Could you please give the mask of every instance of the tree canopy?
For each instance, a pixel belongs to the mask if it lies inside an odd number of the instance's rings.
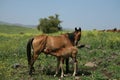
[[[56,32],[60,30],[62,30],[62,28],[60,24],[60,23],[63,21],[59,20],[59,15],[57,14],[54,15],[56,16],[50,16],[47,18],[40,18],[39,22],[40,22],[38,26],[37,25],[37,29],[42,31],[44,33],[51,33]]]

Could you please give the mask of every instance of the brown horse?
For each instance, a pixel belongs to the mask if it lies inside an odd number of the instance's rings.
[[[77,69],[77,63],[78,65],[76,58],[78,51],[76,47],[74,46],[70,46],[68,47],[62,48],[56,51],[52,52],[51,51],[50,49],[46,47],[47,48],[43,50],[47,53],[46,54],[54,55],[53,56],[57,57],[57,61],[58,61],[55,75],[54,75],[55,77],[58,73],[59,69],[61,69],[61,77],[65,76],[64,75],[63,64],[64,59],[71,57],[73,59],[74,63],[74,69],[73,76],[75,76]]]
[[[117,30],[117,28],[113,28],[115,29],[109,29],[105,31],[107,32],[116,32]]]
[[[116,31],[119,32],[120,32],[120,28],[119,30]]]
[[[41,52],[46,53],[44,50],[44,49],[49,48],[51,51],[52,52],[59,50],[62,48],[70,47],[73,46],[77,45],[79,40],[80,40],[81,34],[81,28],[77,29],[76,27],[75,30],[73,33],[69,33],[58,36],[54,36],[42,35],[37,36],[29,40],[27,44],[27,52],[28,64],[30,69],[29,74],[32,75],[32,71],[34,70],[34,66],[33,68],[34,63],[38,57]],[[68,71],[69,65],[68,66],[69,58],[66,58],[66,71]],[[33,50],[33,54],[31,57],[31,47]]]

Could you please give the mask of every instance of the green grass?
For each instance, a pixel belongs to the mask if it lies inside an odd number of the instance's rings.
[[[26,46],[28,39],[36,35],[38,35],[42,33],[40,32],[35,29],[20,27],[4,25],[0,25],[0,80],[58,80],[60,76],[54,77],[53,76],[55,72],[56,64],[56,58],[53,56],[47,56],[43,54],[41,54],[35,63],[35,72],[33,76],[31,78],[28,74],[28,69],[26,53]],[[82,80],[110,80],[108,79],[115,80],[119,80],[120,78],[120,33],[109,33],[105,32],[89,31],[83,31],[80,43],[92,46],[90,48],[90,49],[85,48],[79,49],[79,52],[77,56],[78,60],[78,74],[77,76]],[[74,80],[75,78],[71,76],[72,74],[72,64],[70,64],[70,69],[71,71],[69,76],[63,78],[62,80]],[[88,62],[92,62],[96,63],[97,66],[92,68],[88,67],[87,67],[84,65]],[[20,67],[16,68],[13,68],[15,64],[20,64]],[[58,32],[60,33],[49,34],[52,35],[58,35],[65,32]],[[23,32],[23,34],[20,34],[20,32]]]

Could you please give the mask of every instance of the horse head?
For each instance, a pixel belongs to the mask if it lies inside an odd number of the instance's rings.
[[[74,44],[75,46],[78,45],[79,40],[80,42],[81,34],[81,28],[79,26],[78,30],[75,26],[74,37]]]

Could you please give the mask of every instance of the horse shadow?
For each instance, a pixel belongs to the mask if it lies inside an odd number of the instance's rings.
[[[54,76],[56,68],[54,67],[40,67],[36,69],[35,72],[34,71],[32,75],[39,75],[39,73],[48,75],[49,76]],[[91,70],[91,69],[83,68],[82,69],[78,68],[76,76],[88,76],[92,75]],[[72,68],[70,68],[68,73],[67,71],[66,73],[65,69],[64,72],[65,76],[72,76],[73,72],[74,72]],[[19,73],[25,75],[27,73],[28,75],[29,71],[27,70],[24,71]],[[57,76],[59,77],[61,74],[60,75],[61,71],[62,70],[59,70],[59,74]],[[19,69],[21,69],[20,67]],[[26,67],[25,68],[26,70]],[[94,69],[92,69],[92,70],[93,70]]]
[[[89,76],[93,74],[89,71],[85,70],[78,70],[76,76]],[[46,70],[46,75],[51,75],[51,76],[55,74],[55,70],[48,70],[47,72]],[[64,73],[66,77],[67,76],[72,76],[73,72],[73,70],[69,70],[69,72],[65,73],[67,72]],[[60,76],[61,70],[60,70],[58,75],[56,76]]]

